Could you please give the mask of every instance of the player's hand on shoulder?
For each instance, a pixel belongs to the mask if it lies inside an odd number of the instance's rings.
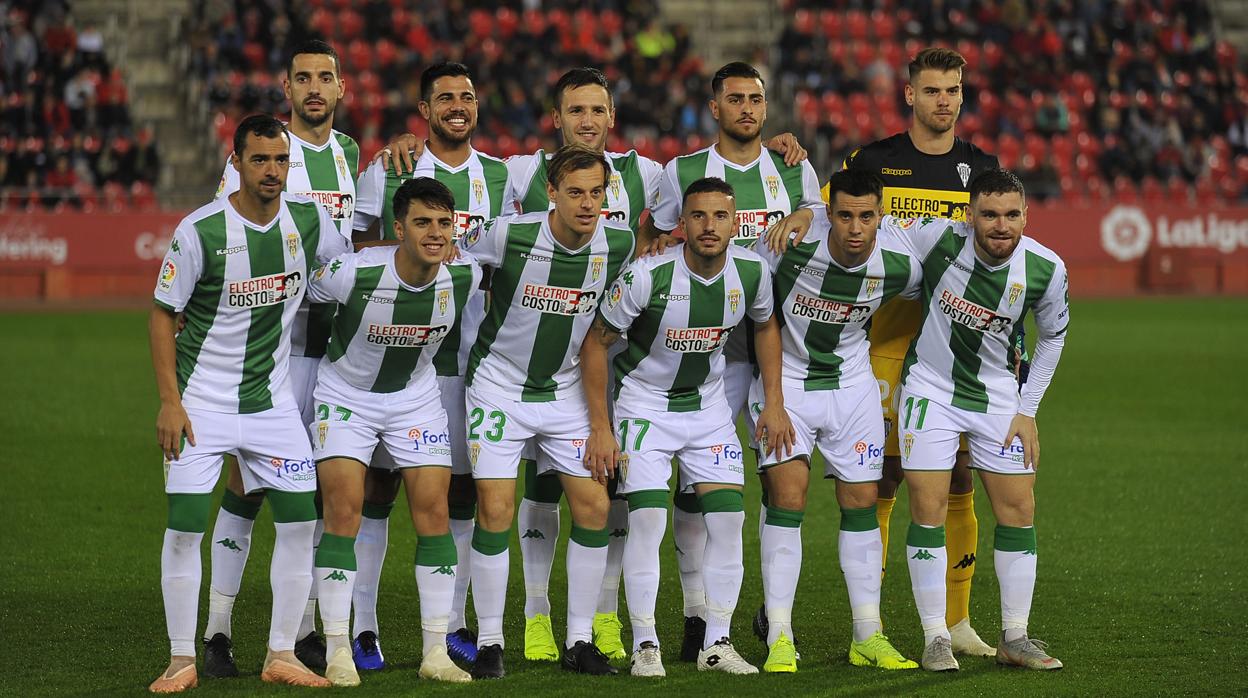
[[[653,240],[645,247],[638,250],[637,258],[639,259],[664,253],[670,247],[681,244],[682,240],[669,233],[659,233],[657,237]]]
[[[809,208],[801,208],[776,222],[766,231],[766,246],[777,254],[783,254],[791,240],[794,246],[801,244],[810,229],[814,219],[814,211]]]
[[[195,439],[190,419],[180,401],[172,403],[168,402],[162,402],[157,419],[157,431],[158,443],[164,456],[170,460],[175,460],[180,457],[182,449],[182,438],[184,433],[189,444],[195,446]]]
[[[800,144],[794,134],[787,132],[769,139],[766,144],[767,149],[783,155],[786,166],[792,167],[807,159],[808,153]]]
[[[404,133],[396,137],[374,155],[371,161],[381,160],[383,168],[393,165],[396,172],[405,173],[414,171],[414,158],[418,159],[424,152],[424,142],[412,133]]]
[[[609,425],[599,428],[591,428],[590,436],[587,442],[584,463],[585,468],[590,471],[594,480],[605,485],[610,477],[614,475],[619,454],[618,444],[612,429]]]

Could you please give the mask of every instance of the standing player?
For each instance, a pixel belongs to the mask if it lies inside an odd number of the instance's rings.
[[[358,237],[394,239],[393,195],[404,182],[416,177],[430,177],[449,187],[455,198],[453,239],[457,240],[470,228],[497,217],[502,211],[508,171],[504,162],[478,151],[470,144],[478,119],[478,102],[468,69],[460,63],[439,63],[422,72],[419,111],[429,124],[429,137],[411,172],[400,173],[379,159],[371,163],[358,182],[359,197],[353,225]],[[485,295],[475,289],[464,312],[464,320],[442,344],[434,359],[443,406],[449,417],[452,457],[449,510],[452,532],[460,562],[447,642],[452,657],[468,663],[475,661],[476,639],[466,625],[465,606],[470,576],[469,555],[475,510],[475,490],[467,457],[463,376],[468,354],[484,313]],[[362,553],[354,603],[356,623],[354,634],[358,645],[381,647],[377,639],[376,590],[384,558],[388,516],[397,492],[398,479],[381,477],[371,471],[376,486],[367,490],[358,551],[367,531],[369,541],[378,541],[375,554],[365,560]],[[379,225],[381,234],[364,234]]]
[[[311,585],[315,508],[316,467],[290,384],[289,355],[311,259],[325,261],[342,250],[338,230],[323,208],[306,198],[283,193],[291,148],[283,125],[269,115],[255,115],[244,119],[235,132],[231,164],[239,174],[240,189],[193,212],[179,224],[162,265],[149,325],[154,370],[162,403],[156,429],[165,460],[169,513],[161,560],[162,586],[172,660],[166,672],[149,686],[153,692],[179,692],[197,685],[194,642],[201,572],[200,546],[210,513],[211,497],[226,452],[235,454],[242,465],[245,492],[265,492],[272,506],[276,537],[271,572],[273,602],[268,651],[261,680],[303,686],[327,686],[329,682],[308,670],[293,654],[301,610]],[[185,313],[185,328],[175,336],[177,313]]]
[[[393,197],[396,246],[374,247],[340,257],[314,274],[309,293],[315,301],[339,303],[327,355],[320,364],[315,392],[317,422],[310,425],[324,507],[325,530],[317,550],[315,573],[327,646],[326,678],[339,687],[360,684],[348,634],[357,566],[356,544],[365,492],[365,470],[379,465],[373,451],[381,444],[388,456],[384,462],[402,474],[417,535],[415,574],[419,593],[423,642],[422,677],[455,682],[470,681],[469,675],[450,661],[445,644],[456,578],[457,554],[448,524],[447,495],[450,483],[451,436],[438,392],[434,363],[440,344],[454,337],[469,299],[480,284],[480,268],[468,260],[441,264],[451,245],[455,214],[453,194],[446,186],[430,178],[416,178],[401,185]]]
[[[1060,669],[1062,663],[1046,654],[1044,643],[1027,638],[1027,625],[1036,577],[1036,533],[1033,527],[1035,470],[1038,463],[1038,435],[1035,416],[1059,360],[1069,322],[1066,269],[1059,256],[1023,234],[1026,224],[1025,192],[1016,175],[996,168],[977,176],[970,185],[969,223],[927,217],[903,236],[924,264],[920,328],[905,357],[899,410],[902,462],[909,491],[912,521],[907,536],[906,554],[913,590],[925,636],[924,669],[957,670],[946,622],[945,580],[948,560],[945,543],[947,493],[960,435],[965,434],[997,520],[994,538],[994,561],[1000,587],[1003,631],[995,652],[998,663],[1037,669]],[[1021,393],[1013,373],[1014,332],[1033,311],[1038,335],[1029,377]]]
[[[876,484],[881,474],[885,430],[882,413],[875,407],[879,395],[869,364],[866,326],[874,312],[889,299],[917,289],[921,268],[899,243],[877,233],[883,184],[875,175],[858,169],[836,172],[826,184],[830,203],[816,217],[803,243],[790,247],[780,256],[762,244],[758,248],[775,275],[776,300],[783,325],[783,374],[784,402],[798,435],[794,459],[785,459],[775,453],[760,458],[760,472],[766,472],[768,501],[761,541],[769,651],[765,672],[796,672],[797,665],[791,618],[802,559],[801,528],[815,447],[822,453],[826,464],[825,477],[836,479],[836,494],[841,513],[838,549],[849,596],[854,629],[848,657],[853,665],[907,670],[918,666],[900,655],[883,633],[880,615],[880,573],[883,549],[876,517]],[[766,408],[770,403],[756,380],[751,392],[752,409]]]
[[[722,348],[734,326],[751,317],[769,406],[759,416],[756,430],[766,448],[791,452],[793,435],[780,391],[780,331],[772,315],[771,277],[758,255],[730,243],[736,230],[733,189],[721,179],[705,178],[692,183],[683,193],[682,216],[687,242],[633,263],[614,285],[581,349],[585,394],[590,407],[592,429],[586,461],[596,471],[613,471],[617,458],[624,464],[619,486],[629,499],[631,532],[624,555],[625,584],[633,630],[633,676],[664,676],[654,613],[659,583],[659,550],[667,522],[668,483],[673,456],[679,458],[682,482],[692,485],[699,498],[708,535],[703,572],[707,611],[705,639],[698,656],[698,669],[748,675],[759,671],[736,652],[728,636],[742,580],[743,470],[742,451],[724,393]],[[615,398],[619,443],[606,406],[607,350],[627,331],[627,348],[616,360]]]
[[[467,373],[468,444],[479,501],[471,564],[473,597],[479,624],[479,652],[473,668],[474,679],[503,677],[503,622],[509,566],[508,541],[514,510],[515,480],[522,448],[532,439],[548,467],[557,471],[574,519],[567,551],[568,623],[562,662],[564,669],[597,675],[616,672],[592,640],[592,622],[606,563],[608,499],[604,480],[590,479],[582,461],[589,427],[576,354],[605,288],[633,254],[633,236],[625,226],[608,222],[599,214],[608,185],[609,165],[602,154],[580,145],[564,145],[548,163],[548,196],[555,204],[553,211],[501,217],[485,228],[476,228],[465,237],[462,248],[492,270],[490,285],[492,302],[470,355]]]
[[[906,100],[914,109],[909,130],[862,147],[847,158],[844,167],[875,173],[884,181],[883,212],[902,219],[933,216],[965,221],[970,182],[981,172],[997,167],[997,159],[953,134],[963,99],[962,72],[966,62],[958,52],[942,48],[928,48],[919,52],[909,65],[909,82],[905,87]],[[898,389],[904,355],[919,325],[920,307],[916,300],[897,297],[879,308],[869,330],[871,367],[879,384],[886,425],[884,472],[878,488],[877,513],[887,560],[889,523],[902,477],[897,425]],[[947,620],[955,653],[974,656],[992,656],[994,649],[981,640],[969,621],[970,586],[974,572],[978,531],[973,502],[973,482],[965,447],[959,453],[952,475],[947,523],[950,567],[948,573]],[[777,252],[783,249],[784,238],[772,238],[768,241]]]
[[[345,240],[341,252],[348,250],[359,153],[356,141],[332,128],[333,113],[345,90],[336,51],[323,41],[310,40],[294,48],[283,85],[292,109],[288,129],[290,144],[290,174],[286,179],[287,190],[313,199],[328,211]],[[236,676],[238,672],[231,653],[231,616],[250,548],[251,532],[264,495],[246,497],[236,460],[227,459],[229,476],[212,535],[209,615],[205,638],[205,673],[210,676]],[[328,343],[333,306],[305,302],[299,309],[291,336],[291,379],[294,396],[304,424],[312,422],[312,392],[318,363]],[[297,648],[301,660],[320,671],[325,668],[323,641],[315,633],[315,588],[305,607]],[[239,171],[227,163],[217,198],[222,198],[240,189]]]

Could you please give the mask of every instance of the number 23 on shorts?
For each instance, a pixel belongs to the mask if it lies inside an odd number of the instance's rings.
[[[479,440],[478,430],[488,418],[491,426],[482,434],[486,440],[496,443],[502,439],[506,424],[506,415],[498,410],[492,410],[487,414],[483,408],[474,408],[469,416],[468,440]]]

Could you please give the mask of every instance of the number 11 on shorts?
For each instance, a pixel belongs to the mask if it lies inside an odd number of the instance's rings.
[[[916,430],[922,430],[929,401],[927,398],[921,398],[916,401],[914,397],[907,397],[905,401],[905,417],[904,428],[909,428],[913,410],[917,405],[918,409],[918,418],[914,428]]]

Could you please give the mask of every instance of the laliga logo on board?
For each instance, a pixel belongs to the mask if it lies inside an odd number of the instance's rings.
[[[1119,261],[1129,261],[1139,258],[1147,251],[1152,233],[1151,223],[1139,207],[1119,205],[1114,207],[1101,221],[1101,236],[1102,244],[1106,252]]]
[[[1115,207],[1102,219],[1101,228],[1102,244],[1107,253],[1120,261],[1130,261],[1142,257],[1148,249],[1155,233],[1156,244],[1163,248],[1212,248],[1224,254],[1230,254],[1242,247],[1248,248],[1248,220],[1219,218],[1217,214],[1211,213],[1176,219],[1160,216],[1151,221],[1140,207],[1120,205]]]

